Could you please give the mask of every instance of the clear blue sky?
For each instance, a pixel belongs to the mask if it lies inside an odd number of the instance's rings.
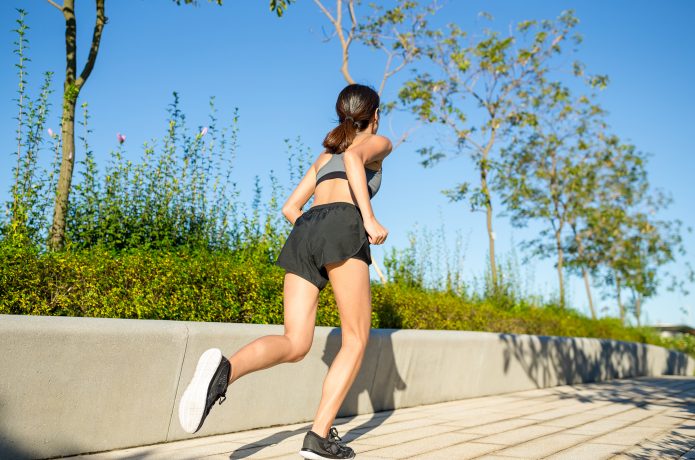
[[[116,143],[116,132],[126,133],[127,156],[134,159],[140,155],[142,142],[164,136],[166,111],[173,91],[178,91],[191,126],[206,125],[209,96],[216,96],[220,116],[230,118],[235,106],[240,110],[240,147],[236,177],[248,201],[254,174],[266,179],[271,168],[287,181],[285,139],[300,136],[315,157],[321,151],[321,139],[335,125],[334,100],[345,83],[339,72],[340,56],[337,41],[324,42],[330,27],[313,2],[300,0],[280,19],[268,11],[267,2],[226,2],[221,8],[201,1],[200,7],[177,7],[169,0],[107,0],[107,23],[97,64],[79,99],[90,103],[93,149],[101,166]],[[480,29],[479,11],[486,10],[495,16],[494,28],[504,30],[515,21],[556,17],[563,9],[573,8],[581,21],[578,29],[585,37],[578,56],[592,72],[608,73],[611,84],[600,97],[615,132],[652,155],[648,168],[653,185],[670,191],[675,201],[664,218],[678,218],[695,228],[693,178],[695,158],[692,140],[695,66],[695,30],[690,22],[695,15],[695,3],[685,0],[668,2],[626,1],[448,1],[433,22],[440,26],[452,20],[467,30]],[[377,217],[391,232],[385,247],[373,247],[373,255],[380,263],[387,248],[407,246],[409,231],[417,227],[435,231],[442,226],[451,249],[456,231],[464,236],[463,272],[468,281],[484,273],[487,245],[483,214],[471,213],[464,204],[449,204],[439,191],[473,175],[470,163],[464,159],[446,162],[430,170],[420,167],[415,149],[434,140],[432,131],[421,128],[386,160],[382,189],[373,202]],[[5,134],[0,141],[4,159],[0,171],[0,199],[7,200],[14,138],[16,74],[13,48],[16,7],[27,9],[30,43],[29,86],[34,95],[44,70],[55,71],[53,113],[49,125],[57,130],[64,63],[64,25],[61,14],[44,0],[10,0],[0,4],[0,51],[4,64],[0,69],[0,122]],[[645,304],[646,322],[687,322],[695,327],[695,295],[672,294],[663,289]],[[557,281],[552,262],[536,260],[519,269],[529,292],[548,295],[556,290]],[[352,75],[357,81],[377,86],[383,72],[383,56],[357,48],[352,53]],[[503,215],[496,217],[497,251],[505,259],[524,237],[538,232],[538,226],[523,230],[511,228]],[[94,1],[77,2],[78,31],[78,69],[84,63],[93,25]],[[586,298],[579,279],[570,279],[570,302],[586,312]],[[412,126],[412,119],[397,117],[391,121],[396,134]],[[695,259],[695,236],[685,234],[690,260]],[[611,297],[596,302],[616,316]],[[384,96],[388,99],[397,90],[397,79],[387,86]],[[381,133],[389,135],[388,124],[384,122]],[[677,265],[669,269],[683,273]]]

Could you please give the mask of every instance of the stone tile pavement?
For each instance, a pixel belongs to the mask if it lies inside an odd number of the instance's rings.
[[[335,424],[341,436],[356,452],[359,460],[390,459],[588,459],[695,459],[695,377],[664,376],[626,379],[515,392],[337,419]],[[274,427],[75,457],[83,459],[145,459],[300,459],[298,452],[305,432],[312,426],[309,422],[294,425]]]

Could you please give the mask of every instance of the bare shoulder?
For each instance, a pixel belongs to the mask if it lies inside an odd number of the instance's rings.
[[[392,143],[388,137],[376,134],[368,134],[361,139],[359,143],[355,144],[348,149],[348,151],[353,151],[363,159],[365,163],[382,160],[392,151]]]
[[[392,150],[392,144],[389,138],[385,136],[376,134],[370,134],[368,138],[365,141],[366,144],[368,142],[370,147],[374,149],[378,150],[387,154]]]
[[[320,168],[328,162],[331,156],[331,155],[328,151],[324,149],[316,158],[314,162],[311,167],[316,174]]]

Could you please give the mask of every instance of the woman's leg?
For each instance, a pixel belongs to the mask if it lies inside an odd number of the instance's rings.
[[[312,345],[319,291],[317,287],[308,281],[292,273],[286,273],[284,280],[284,322],[285,330],[284,335],[270,335],[259,338],[246,345],[229,358],[232,365],[229,383],[231,383],[244,375],[258,370],[265,369],[284,362],[296,362],[302,359],[308,352]]]
[[[331,264],[326,267],[335,296],[341,322],[342,345],[332,364],[324,381],[321,401],[311,430],[321,436],[326,437],[336,415],[359,371],[369,337],[371,322],[371,296],[368,266],[364,261],[355,258],[351,258],[335,264]]]

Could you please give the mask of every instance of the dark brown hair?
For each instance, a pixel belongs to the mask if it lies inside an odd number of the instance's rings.
[[[327,149],[328,152],[333,154],[342,152],[349,147],[356,135],[358,130],[364,130],[369,124],[380,103],[380,98],[377,92],[371,87],[359,84],[350,84],[341,91],[336,102],[336,112],[338,116],[339,125],[327,134],[323,142],[323,146]]]

